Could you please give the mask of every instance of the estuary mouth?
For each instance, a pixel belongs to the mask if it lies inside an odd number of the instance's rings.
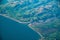
[[[15,21],[19,23],[27,24],[29,27],[30,28],[36,32],[40,35],[42,39],[39,40],[45,40],[43,39],[48,40],[55,40],[56,39],[57,40],[57,36],[56,38],[57,34],[59,36],[58,34],[60,34],[59,29],[60,29],[59,25],[60,27],[60,20],[59,22],[60,18],[60,4],[58,0],[18,0],[20,1],[16,0],[6,0],[6,1],[4,4],[3,1],[1,5],[0,6],[0,16],[3,16],[10,19]],[[1,2],[1,1],[0,0],[0,2]]]

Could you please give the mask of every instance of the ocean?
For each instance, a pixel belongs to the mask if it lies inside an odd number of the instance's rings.
[[[0,40],[38,40],[40,37],[36,32],[31,29],[26,25],[21,23],[21,24],[10,19],[6,18],[2,16],[0,16]]]

